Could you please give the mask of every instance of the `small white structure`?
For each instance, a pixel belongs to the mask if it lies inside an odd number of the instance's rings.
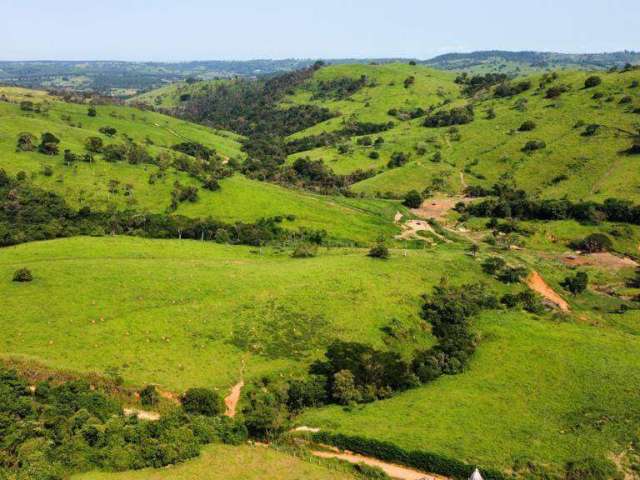
[[[469,480],[483,480],[483,478],[480,473],[478,469],[476,468],[469,478]]]

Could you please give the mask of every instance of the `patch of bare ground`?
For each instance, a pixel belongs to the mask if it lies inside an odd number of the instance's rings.
[[[447,243],[451,241],[435,231],[431,225],[427,221],[421,220],[409,220],[402,225],[402,232],[394,238],[401,240],[415,239],[422,240],[429,243],[432,241],[417,234],[420,232],[428,232],[437,238]]]
[[[224,400],[226,408],[225,414],[227,417],[234,418],[237,412],[237,406],[239,402],[241,394],[241,391],[244,386],[244,381],[242,380],[234,385],[231,390],[228,396]]]
[[[158,412],[148,411],[132,408],[124,408],[123,411],[126,416],[132,417],[136,416],[139,420],[148,421],[156,421],[160,420],[161,416]]]
[[[435,197],[424,200],[421,206],[416,209],[411,209],[411,211],[415,216],[427,219],[431,219],[432,218],[438,221],[445,219],[447,213],[454,208],[456,204],[460,202],[467,203],[473,200],[471,198],[459,196],[454,196],[452,197]]]
[[[639,263],[628,257],[618,256],[609,252],[605,252],[586,254],[577,253],[567,253],[561,256],[560,260],[566,265],[571,266],[593,266],[613,269],[634,268],[639,266]]]
[[[534,271],[528,277],[526,282],[530,289],[541,295],[544,299],[556,307],[565,312],[570,312],[569,304],[547,284],[541,275],[538,272]]]

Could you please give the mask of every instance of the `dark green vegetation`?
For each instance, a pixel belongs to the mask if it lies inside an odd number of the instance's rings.
[[[182,411],[177,409],[157,422],[141,422],[135,417],[125,417],[119,404],[107,395],[92,389],[88,382],[74,381],[57,384],[39,382],[32,391],[25,380],[12,371],[0,368],[0,477],[15,478],[8,475],[37,480],[54,480],[66,478],[68,474],[98,468],[114,471],[171,465],[197,456],[202,445],[217,442],[238,444],[246,440],[246,430],[227,418],[214,416],[220,412],[202,408],[193,409],[194,402],[201,408],[204,404],[202,393],[197,400],[192,394]]]

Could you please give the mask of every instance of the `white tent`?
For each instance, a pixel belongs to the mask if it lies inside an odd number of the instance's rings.
[[[476,468],[469,478],[469,480],[483,480],[483,478],[480,473],[478,469]]]

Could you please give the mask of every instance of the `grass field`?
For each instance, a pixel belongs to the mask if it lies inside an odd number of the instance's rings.
[[[72,480],[260,480],[343,480],[359,478],[351,474],[341,471],[340,467],[329,467],[325,464],[315,464],[269,448],[245,446],[234,447],[222,445],[211,445],[205,449],[200,458],[196,459],[175,467],[155,470],[150,469],[133,472],[127,472],[110,474],[106,473],[91,473],[74,476]]]
[[[395,317],[414,332],[413,340],[397,347],[406,353],[431,338],[418,327],[419,296],[454,268],[461,270],[457,280],[473,279],[480,268],[457,246],[439,246],[437,256],[430,250],[411,250],[405,258],[397,251],[388,262],[365,257],[366,251],[345,249],[322,250],[318,258],[292,259],[289,251],[262,250],[262,255],[245,247],[222,246],[191,241],[164,241],[114,237],[110,238],[78,238],[35,243],[0,250],[0,291],[5,301],[0,317],[0,327],[5,333],[0,341],[2,354],[36,360],[52,368],[102,372],[115,369],[133,384],[157,383],[170,390],[182,390],[195,385],[226,387],[238,380],[244,358],[247,379],[263,374],[304,369],[309,361],[320,356],[332,338],[356,339],[383,346],[381,329]],[[10,282],[13,272],[22,266],[32,269],[36,280],[28,285]]]

